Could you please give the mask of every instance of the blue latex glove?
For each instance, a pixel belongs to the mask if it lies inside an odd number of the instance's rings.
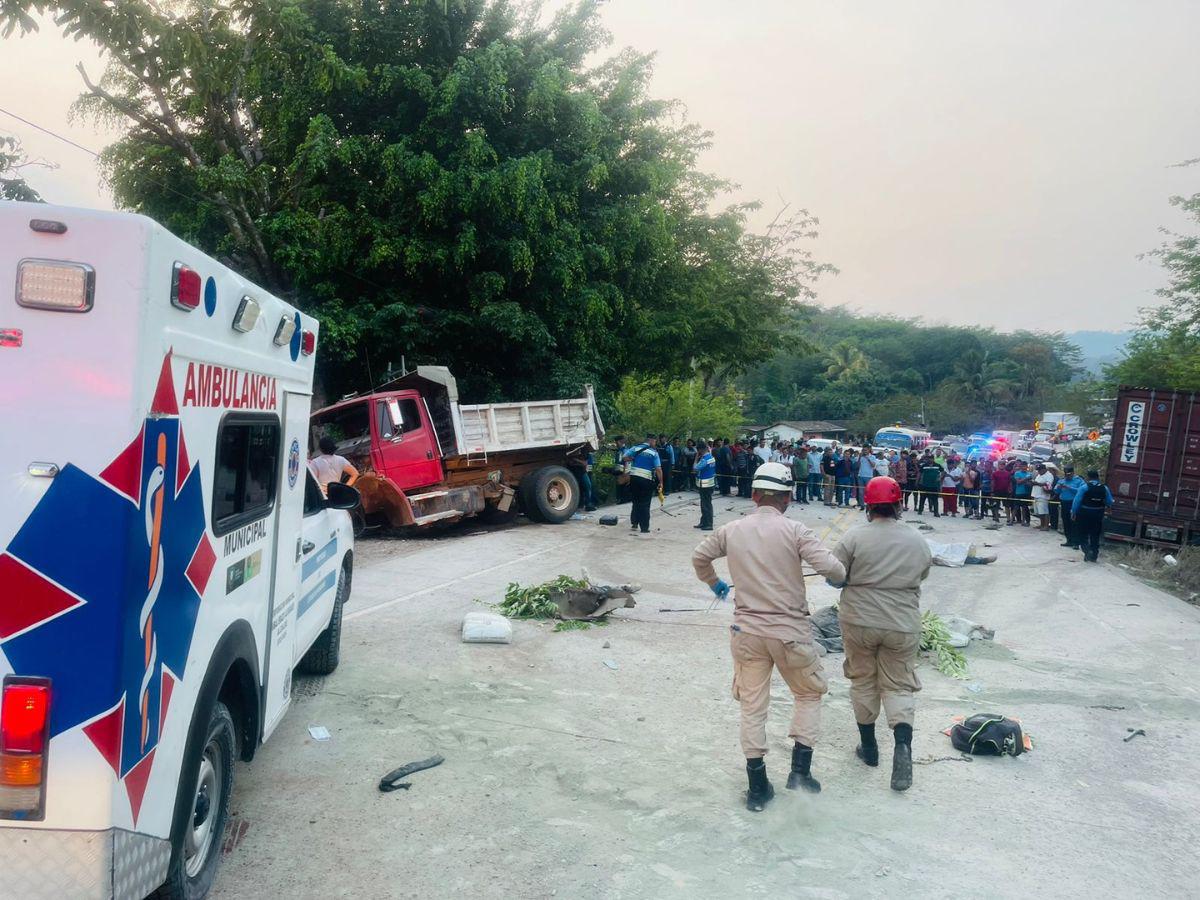
[[[731,589],[729,584],[722,580],[718,580],[715,584],[710,586],[711,589],[718,599],[723,600],[727,599]]]

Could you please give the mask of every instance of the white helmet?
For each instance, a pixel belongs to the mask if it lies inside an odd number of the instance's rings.
[[[762,464],[755,472],[752,483],[752,489],[777,492],[790,492],[794,484],[790,468],[780,463],[769,463]]]

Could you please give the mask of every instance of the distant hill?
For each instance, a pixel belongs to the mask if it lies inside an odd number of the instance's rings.
[[[1065,338],[1079,347],[1082,354],[1082,364],[1087,372],[1099,374],[1102,365],[1116,362],[1120,357],[1122,349],[1134,332],[1088,331],[1077,331],[1065,333]]]

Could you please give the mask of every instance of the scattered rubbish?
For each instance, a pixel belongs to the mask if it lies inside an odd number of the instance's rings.
[[[605,641],[602,646],[602,649],[608,649],[612,646],[611,645],[609,641]]]
[[[983,685],[978,682],[973,682],[973,683],[966,685],[967,690],[973,693],[981,693],[984,689]]]
[[[618,524],[618,516],[611,514],[607,514],[599,517],[599,524],[606,526],[614,526]]]
[[[947,641],[951,647],[958,649],[966,648],[970,643],[970,638],[965,634],[951,630],[947,630]]]
[[[615,671],[619,669],[618,664],[614,660],[610,659],[603,660],[603,664],[610,669]]]
[[[439,754],[423,760],[409,763],[391,771],[380,780],[378,788],[382,792],[390,792],[400,789],[408,790],[412,783],[401,783],[402,779],[417,772],[439,766],[444,762],[444,757]]]
[[[945,761],[973,763],[973,757],[967,753],[963,753],[958,756],[947,756],[918,759],[913,759],[913,765],[928,765]]]
[[[927,532],[931,532],[935,530],[933,526],[926,524],[920,524],[917,526],[919,531]]]
[[[1129,742],[1138,736],[1146,736],[1146,731],[1141,728],[1133,729],[1135,728],[1128,728],[1127,731],[1130,732],[1123,740],[1125,742]]]
[[[983,527],[987,530],[998,530],[1001,528],[1000,523],[996,522],[994,523],[989,523]]]
[[[586,577],[577,579],[562,575],[553,580],[526,588],[515,582],[508,584],[503,601],[493,606],[498,612],[511,619],[563,619],[556,627],[556,631],[583,629],[616,609],[636,607],[633,595],[641,588],[632,584],[618,586],[592,585]]]
[[[664,613],[687,612],[701,612],[708,611],[710,607],[689,607],[685,608],[660,608],[657,612]]]
[[[844,649],[840,624],[837,607],[831,605],[817,610],[811,614],[810,619],[813,629],[813,637],[815,642],[827,652],[842,653]]]
[[[1174,556],[1170,554],[1166,554],[1163,558],[1164,563],[1170,566],[1178,566],[1178,559]]]
[[[1098,709],[1112,711],[1122,711],[1126,709],[1126,706],[1110,705],[1093,705],[1093,706],[1086,707],[1090,709]]]
[[[920,649],[936,653],[936,668],[944,674],[954,678],[963,679],[967,678],[967,668],[965,656],[950,643],[951,635],[942,619],[930,610],[926,610],[922,616],[922,628]]]
[[[512,643],[512,626],[508,619],[503,616],[493,613],[478,611],[468,612],[464,617],[462,625],[462,641],[469,643]]]
[[[637,721],[642,722],[646,721],[644,716],[639,716],[638,718],[637,716]]]
[[[964,634],[972,640],[994,640],[995,631],[971,620],[958,616],[948,616],[942,618],[949,631]]]
[[[583,521],[584,520],[591,520],[595,518],[595,516],[584,513],[576,512],[571,515],[571,520]]]
[[[1130,602],[1132,603],[1126,603],[1127,608],[1128,607],[1140,607],[1140,604]]]
[[[954,747],[961,752],[977,755],[1007,755],[1016,756],[1033,749],[1032,739],[1022,731],[1020,720],[993,713],[979,713],[968,718],[956,717],[953,724],[942,732],[951,738]]]
[[[1123,563],[1119,563],[1121,564],[1118,564],[1120,568],[1126,569],[1130,569],[1130,565]]]
[[[314,740],[322,742],[327,741],[331,739],[331,734],[325,726],[317,725],[308,726],[308,732]]]

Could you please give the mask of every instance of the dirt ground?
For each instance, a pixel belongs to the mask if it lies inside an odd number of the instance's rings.
[[[1088,565],[1053,537],[1020,527],[992,530],[958,519],[908,518],[935,526],[929,537],[993,544],[994,565],[932,571],[922,606],[980,621],[997,631],[994,644],[971,643],[968,680],[954,681],[923,662],[914,748],[914,788],[901,796],[888,789],[888,764],[869,771],[852,754],[857,737],[838,654],[824,658],[830,689],[813,770],[825,788],[819,796],[785,791],[790,697],[778,676],[773,687],[768,768],[779,795],[763,814],[747,813],[728,647],[729,604],[709,612],[661,613],[662,607],[708,607],[711,595],[689,566],[699,512],[693,500],[672,498],[648,539],[586,519],[557,527],[522,525],[492,532],[470,525],[429,539],[362,541],[337,673],[324,679],[296,679],[294,708],[252,763],[239,767],[226,855],[213,896],[225,900],[265,897],[804,897],[921,896],[1066,897],[1124,894],[1194,896],[1200,774],[1200,610],[1142,583],[1114,565]],[[463,614],[500,597],[507,582],[533,583],[586,568],[595,582],[640,582],[637,608],[618,612],[609,627],[555,634],[550,626],[517,621],[512,645],[465,645],[458,638]],[[961,761],[942,732],[952,716],[995,711],[1020,718],[1037,749],[1017,759]],[[382,794],[375,785],[387,770],[434,753],[447,757],[443,766],[411,776],[412,790]],[[860,520],[817,506],[794,506],[788,513],[833,536]],[[747,512],[750,501],[717,498],[717,525]],[[832,602],[836,592],[821,583],[808,586],[813,608]],[[319,723],[333,732],[328,742],[312,741],[306,728]],[[1146,736],[1124,742],[1130,728],[1145,728]]]

